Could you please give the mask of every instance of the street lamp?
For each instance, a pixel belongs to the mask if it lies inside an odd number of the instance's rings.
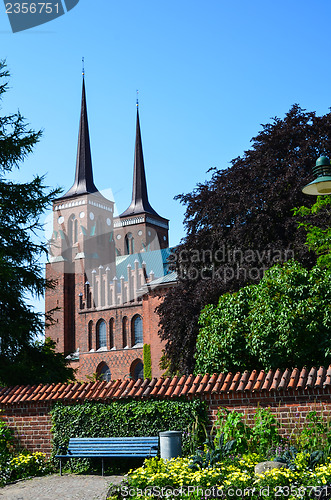
[[[322,156],[317,159],[315,167],[313,167],[313,173],[316,177],[316,179],[310,183],[305,186],[302,190],[303,194],[316,195],[324,195],[331,194],[331,167],[330,160],[327,156]]]

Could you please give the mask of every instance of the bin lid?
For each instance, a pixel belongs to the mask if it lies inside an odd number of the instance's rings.
[[[169,437],[177,435],[181,435],[181,431],[166,431],[162,432],[159,432],[159,436],[162,437]]]

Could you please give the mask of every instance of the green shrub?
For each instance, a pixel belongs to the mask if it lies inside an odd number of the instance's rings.
[[[206,403],[197,399],[192,401],[180,400],[157,400],[137,401],[133,400],[117,401],[112,401],[108,404],[97,402],[86,401],[81,404],[66,406],[60,403],[55,404],[51,412],[53,425],[52,429],[53,437],[53,454],[55,455],[60,448],[67,448],[70,437],[103,437],[158,436],[159,431],[176,430],[182,431],[183,445],[183,454],[189,453],[190,439],[188,431],[197,418],[199,422],[207,424]],[[82,470],[82,463],[75,460],[72,467]],[[83,469],[86,470],[86,463]]]
[[[246,423],[244,414],[234,411],[230,411],[220,407],[216,420],[217,432],[217,437],[224,433],[224,441],[236,440],[235,451],[238,453],[244,453],[248,451],[259,454],[267,454],[269,449],[274,448],[283,441],[279,433],[279,423],[271,412],[270,408],[258,408],[255,414],[253,426],[250,428]]]
[[[9,465],[11,472],[10,480],[15,480],[29,477],[40,476],[44,475],[48,473],[53,469],[50,463],[46,458],[46,454],[39,452],[30,453],[24,452],[17,455],[10,459]]]
[[[152,377],[151,355],[151,348],[150,344],[144,344],[143,347],[143,358],[144,374],[144,378],[146,378],[151,379]]]
[[[13,445],[13,432],[4,421],[0,420],[0,462],[10,454],[10,451]]]

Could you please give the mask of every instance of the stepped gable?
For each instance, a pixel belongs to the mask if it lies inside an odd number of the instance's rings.
[[[42,402],[46,401],[51,402],[60,401],[64,402],[89,400],[94,401],[103,401],[115,399],[124,399],[128,398],[145,399],[153,397],[163,399],[181,397],[197,397],[207,395],[218,395],[231,396],[237,394],[271,394],[298,391],[307,391],[315,389],[331,389],[331,365],[327,368],[322,367],[318,368],[313,367],[309,370],[305,367],[301,369],[271,370],[267,372],[254,370],[250,372],[225,373],[208,375],[164,377],[134,381],[129,379],[106,382],[73,383],[61,384],[34,385],[7,387],[0,388],[0,405],[4,406]]]

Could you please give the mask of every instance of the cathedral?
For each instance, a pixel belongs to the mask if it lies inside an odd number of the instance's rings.
[[[76,371],[77,380],[86,381],[95,375],[104,380],[135,378],[147,376],[159,377],[162,373],[159,364],[162,354],[163,346],[158,334],[158,317],[155,311],[168,287],[176,285],[176,276],[168,271],[167,261],[170,251],[168,241],[169,221],[157,213],[149,203],[141,137],[138,103],[137,109],[132,198],[129,207],[119,216],[114,216],[114,202],[104,197],[94,185],[87,112],[84,75],[83,76],[81,110],[75,178],[72,187],[53,203],[53,230],[49,246],[49,258],[46,267],[46,278],[53,281],[53,287],[46,290],[46,314],[51,312],[52,320],[46,330],[46,336],[55,341],[57,350],[65,354]]]

